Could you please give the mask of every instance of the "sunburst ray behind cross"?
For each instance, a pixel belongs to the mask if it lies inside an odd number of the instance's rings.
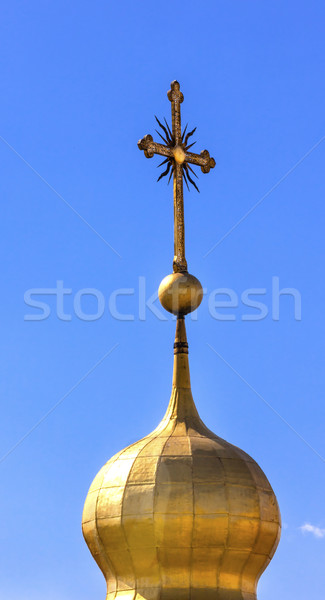
[[[164,133],[164,135],[156,129],[156,131],[168,148],[175,148],[175,139],[165,118],[164,117],[165,126],[160,122],[156,115],[155,117],[159,126]],[[167,164],[167,168],[161,173],[157,180],[158,181],[169,174],[168,183],[169,184],[175,169],[175,157],[168,157],[159,164],[157,168]],[[193,185],[199,193],[199,189],[189,172],[190,170],[197,179],[197,175],[190,165],[185,162],[182,165],[182,175],[188,190],[190,191],[189,184]],[[188,141],[196,130],[196,126],[191,132],[186,133],[188,124],[184,128],[181,138],[181,142],[178,146],[179,149],[185,153],[196,144],[196,140],[188,145]]]

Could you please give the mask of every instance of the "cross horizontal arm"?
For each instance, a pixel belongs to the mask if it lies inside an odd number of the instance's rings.
[[[216,164],[214,158],[212,158],[207,150],[203,150],[200,154],[197,154],[189,152],[185,152],[185,157],[184,162],[190,163],[201,167],[201,171],[204,173],[208,173],[212,167],[213,169]]]
[[[152,136],[149,134],[145,136],[145,137],[138,141],[138,146],[140,150],[144,150],[144,153],[147,158],[151,158],[156,154],[167,157],[173,157],[173,150],[170,148],[160,143],[154,142]]]

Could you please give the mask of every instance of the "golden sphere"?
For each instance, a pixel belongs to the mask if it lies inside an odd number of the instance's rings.
[[[162,305],[167,311],[176,315],[185,315],[195,310],[201,303],[203,296],[203,290],[200,282],[196,277],[186,272],[178,272],[166,276],[162,281],[159,287],[158,293],[159,299]]]

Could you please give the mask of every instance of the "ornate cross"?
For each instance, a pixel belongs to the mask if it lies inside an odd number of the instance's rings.
[[[172,132],[165,119],[166,127],[156,118],[159,125],[164,132],[165,138],[156,130],[165,144],[154,142],[152,135],[147,135],[138,142],[139,149],[144,151],[145,157],[150,158],[157,154],[166,157],[160,166],[167,163],[167,168],[160,176],[157,181],[170,172],[169,181],[173,174],[174,206],[174,253],[173,268],[174,272],[187,272],[187,262],[185,258],[184,208],[183,195],[183,177],[188,188],[190,183],[199,191],[191,176],[190,171],[197,177],[190,164],[200,166],[203,173],[208,173],[210,169],[215,167],[215,162],[207,150],[203,150],[199,155],[188,151],[195,142],[188,145],[188,141],[195,129],[186,134],[187,124],[182,134],[181,127],[181,116],[180,105],[183,101],[184,97],[181,91],[179,81],[173,81],[167,95],[171,103],[172,121]]]

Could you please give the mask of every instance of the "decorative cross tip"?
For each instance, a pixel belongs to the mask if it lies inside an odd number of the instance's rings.
[[[175,101],[179,101],[179,103],[182,103],[184,99],[183,93],[180,90],[180,86],[179,81],[175,80],[171,83],[171,89],[167,92],[167,96],[168,98],[171,102]]]

